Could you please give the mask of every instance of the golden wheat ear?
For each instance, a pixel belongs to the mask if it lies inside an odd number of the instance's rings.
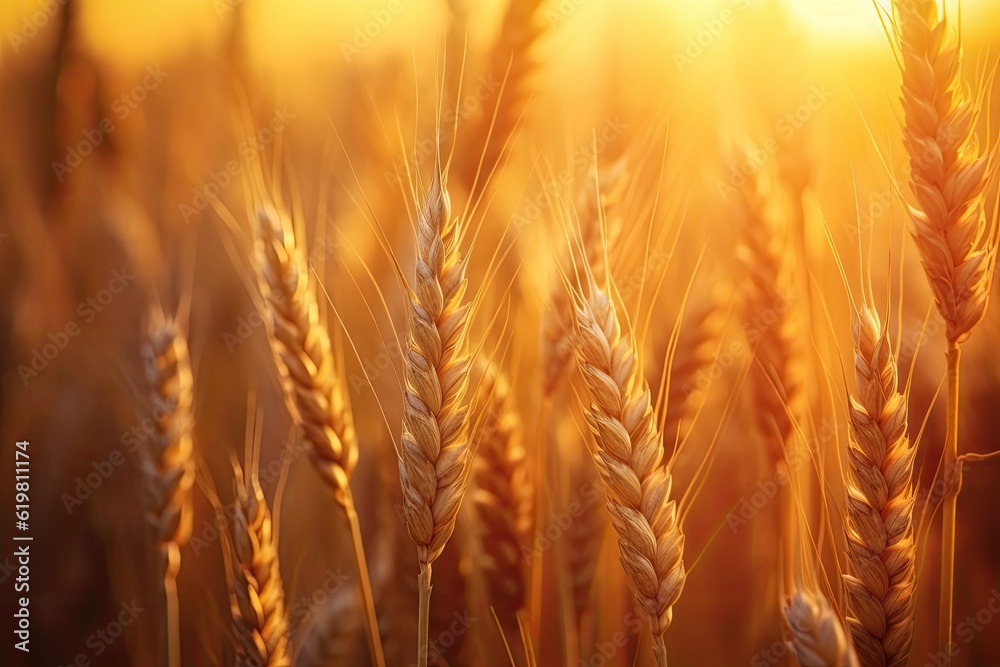
[[[619,541],[622,565],[629,578],[641,607],[649,617],[658,665],[666,665],[664,634],[671,622],[673,605],[679,600],[686,578],[683,556],[684,544],[676,501],[671,498],[671,478],[662,462],[664,451],[662,432],[657,431],[649,387],[642,375],[637,348],[631,335],[624,334],[611,296],[595,284],[591,277],[585,290],[575,293],[576,349],[578,362],[590,402],[582,406],[595,441],[595,459],[606,487],[607,504]]]
[[[859,667],[858,659],[839,618],[822,594],[799,589],[785,602],[783,612],[791,636],[785,641],[803,667]]]
[[[996,220],[988,220],[985,208],[987,185],[995,169],[995,141],[979,142],[975,136],[983,94],[972,95],[961,79],[962,51],[958,36],[936,0],[894,0],[899,55],[902,69],[902,99],[904,114],[904,143],[910,159],[911,187],[915,201],[910,207],[912,234],[939,310],[946,323],[948,340],[960,344],[985,315],[995,268],[997,245]]]
[[[277,548],[272,529],[271,515],[262,491],[255,477],[251,475],[247,484],[237,483],[235,513],[232,529],[233,552],[239,567],[237,594],[238,616],[234,607],[234,620],[243,634],[242,647],[246,664],[282,667],[291,666],[284,588],[280,572]]]
[[[504,628],[517,628],[517,613],[525,607],[527,580],[522,547],[526,542],[532,521],[532,506],[533,490],[529,474],[526,452],[521,440],[521,421],[514,405],[508,380],[502,371],[485,368],[485,364],[479,364],[484,375],[477,392],[484,408],[473,433],[477,453],[472,498],[478,519],[480,544],[483,561],[482,567],[491,605]]]
[[[452,214],[443,171],[438,162],[423,206],[417,216],[416,243],[416,279],[410,291],[407,336],[408,348],[404,356],[405,382],[402,433],[397,450],[407,529],[417,548],[419,570],[418,665],[426,665],[432,564],[439,556],[452,535],[469,480],[473,451],[469,435],[469,407],[466,397],[471,360],[468,348],[468,321],[471,305],[466,299],[466,263],[461,254],[460,243],[464,229]]]
[[[186,337],[177,321],[165,314],[159,305],[151,305],[146,316],[146,333],[142,351],[148,397],[155,431],[139,450],[144,505],[147,522],[162,558],[165,605],[166,647],[169,665],[176,666],[180,649],[176,581],[181,565],[181,549],[191,536],[193,521],[192,489],[197,474],[193,454],[193,376]]]
[[[913,639],[913,631],[916,579],[915,563],[916,549],[913,527],[914,488],[913,473],[915,449],[907,436],[907,403],[898,386],[898,372],[887,335],[874,310],[862,305],[855,312],[852,325],[856,392],[850,399],[850,437],[848,451],[847,555],[848,573],[844,577],[847,591],[848,623],[863,664],[900,667],[906,664]]]

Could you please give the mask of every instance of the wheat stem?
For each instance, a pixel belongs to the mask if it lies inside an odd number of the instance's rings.
[[[378,624],[371,584],[368,574],[368,568],[360,528],[360,524],[353,500],[353,496],[349,491],[345,497],[343,506],[352,536],[352,543],[356,568],[359,574],[360,584],[366,617],[366,625],[368,629],[366,635],[372,658],[376,664],[381,666],[385,664],[383,650],[378,632]]]
[[[418,576],[419,603],[418,612],[418,638],[417,661],[418,667],[427,667],[428,661],[428,650],[429,644],[428,640],[429,628],[430,602],[432,587],[431,581],[432,575],[432,565],[428,563],[423,566]]]
[[[167,548],[165,555],[165,569],[163,583],[165,606],[166,654],[168,667],[180,667],[180,640],[179,611],[176,575],[179,569],[180,553],[179,548],[175,542]]]
[[[951,665],[951,653],[948,649],[952,640],[952,627],[954,579],[955,538],[957,499],[960,486],[960,478],[956,478],[958,474],[958,429],[959,377],[961,350],[959,344],[953,341],[949,343],[947,355],[947,388],[946,435],[942,467],[946,482],[943,503],[943,521],[939,617],[939,646],[943,649],[946,656],[946,665]]]

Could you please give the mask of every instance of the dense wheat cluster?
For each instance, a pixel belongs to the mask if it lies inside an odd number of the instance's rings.
[[[1000,545],[996,521],[1000,316],[991,305],[1000,228],[997,54],[1000,8],[988,0],[630,0],[288,0],[180,1],[51,0],[0,4],[0,434],[0,510],[7,512],[0,561],[4,665],[318,667],[623,667],[646,666],[955,667],[1000,665]]]

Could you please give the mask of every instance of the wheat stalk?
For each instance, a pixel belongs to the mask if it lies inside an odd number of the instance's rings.
[[[945,491],[942,511],[943,528],[939,609],[939,646],[951,646],[956,514],[961,478],[958,450],[958,428],[960,345],[985,315],[996,263],[997,235],[996,218],[988,222],[985,207],[986,185],[992,175],[994,148],[987,150],[976,141],[975,130],[981,106],[961,80],[962,44],[935,0],[894,0],[899,51],[902,69],[902,98],[904,113],[904,144],[910,159],[911,183],[915,204],[910,206],[911,230],[938,309],[946,323],[948,383],[946,436],[942,464]]]
[[[464,299],[466,289],[465,262],[460,254],[461,226],[452,214],[443,171],[437,165],[424,206],[417,216],[416,282],[410,295],[407,338],[408,348],[404,360],[406,383],[404,399],[402,436],[398,449],[399,467],[408,532],[417,546],[419,573],[418,664],[423,667],[427,664],[427,636],[432,567],[454,530],[458,513],[469,480],[472,452],[468,435],[468,406],[465,399],[470,365],[467,337],[467,323],[470,306]]]
[[[790,649],[796,656],[802,667],[858,667],[858,660],[840,620],[831,608],[825,597],[819,593],[815,594],[799,589],[784,604],[784,616],[792,637],[786,641]]]
[[[527,582],[522,551],[532,523],[532,503],[533,491],[527,465],[526,452],[521,442],[519,415],[515,410],[506,378],[498,371],[487,370],[477,390],[486,404],[473,437],[476,443],[477,463],[475,467],[473,499],[479,526],[479,539],[482,551],[481,565],[492,605],[501,621],[516,626],[516,614],[524,607]]]
[[[586,417],[596,443],[595,458],[607,491],[607,506],[619,539],[621,562],[633,586],[640,605],[649,616],[658,665],[666,665],[664,634],[671,621],[673,604],[679,599],[686,577],[683,559],[684,537],[680,528],[676,501],[670,498],[672,478],[662,464],[664,452],[662,434],[657,431],[648,386],[638,366],[638,354],[632,336],[623,335],[611,296],[597,286],[591,277],[587,290],[574,292],[577,329],[576,344],[579,366],[588,390],[590,404],[585,406]]]
[[[179,663],[180,642],[178,620],[176,581],[181,562],[181,549],[191,536],[193,518],[191,491],[195,478],[195,466],[193,456],[193,377],[186,339],[174,318],[168,318],[159,306],[152,306],[147,314],[147,338],[142,350],[146,380],[151,404],[156,407],[155,432],[140,451],[143,497],[147,520],[162,558],[168,664],[174,667]]]
[[[844,578],[848,594],[848,623],[864,665],[900,667],[906,663],[913,636],[912,630],[915,595],[915,547],[912,522],[914,496],[912,480],[914,449],[908,440],[906,400],[897,387],[897,372],[887,336],[873,310],[864,305],[855,315],[853,325],[856,395],[851,398],[847,522],[847,552],[849,572]]]
[[[264,314],[271,347],[282,382],[286,403],[310,446],[311,460],[346,515],[351,531],[356,564],[365,605],[369,646],[376,664],[385,665],[383,655],[358,519],[349,483],[358,455],[356,436],[345,392],[335,368],[329,335],[320,322],[315,283],[311,278],[304,242],[289,216],[270,202],[258,207],[255,229],[256,266],[258,282],[268,307]]]
[[[280,573],[276,543],[273,538],[271,516],[258,481],[252,475],[248,489],[238,484],[236,509],[232,529],[233,551],[240,568],[238,580],[241,585],[238,601],[238,617],[233,618],[244,634],[244,664],[274,667],[291,665],[288,643],[288,626],[285,608],[284,589]]]

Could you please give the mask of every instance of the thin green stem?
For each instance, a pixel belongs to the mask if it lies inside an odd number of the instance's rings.
[[[950,341],[947,353],[947,391],[946,434],[942,467],[945,484],[945,495],[943,501],[943,514],[939,614],[939,645],[947,657],[945,663],[946,667],[951,665],[952,620],[953,610],[955,539],[957,500],[959,490],[958,475],[958,420],[960,348],[957,342]]]
[[[418,586],[419,594],[417,663],[418,667],[427,667],[428,661],[428,644],[430,603],[432,584],[431,586],[432,569],[431,564],[423,566],[418,576]]]

